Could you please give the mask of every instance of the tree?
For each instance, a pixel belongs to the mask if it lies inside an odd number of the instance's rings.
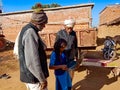
[[[52,6],[50,7],[59,7],[61,6],[55,3],[54,3],[50,5]]]
[[[43,5],[41,3],[37,3],[33,6],[32,7],[33,11],[37,13],[41,12],[43,9],[43,8],[47,8],[60,7],[60,5],[59,5],[55,3],[54,3],[50,5],[49,4]]]
[[[60,7],[62,6],[56,3],[54,3],[50,4],[42,5],[43,8],[51,8],[56,7]]]
[[[44,5],[42,5],[42,8],[50,8],[50,5],[48,4]]]

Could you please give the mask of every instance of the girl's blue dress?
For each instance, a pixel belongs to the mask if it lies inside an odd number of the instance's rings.
[[[55,72],[56,82],[56,90],[71,90],[72,85],[71,78],[68,71],[62,70],[63,69],[59,69],[55,70],[54,74]],[[57,60],[56,57],[56,53],[53,51],[50,58],[50,65],[49,63],[50,66],[59,65],[67,65],[67,62],[66,57],[64,53],[61,54],[60,59],[61,60]]]

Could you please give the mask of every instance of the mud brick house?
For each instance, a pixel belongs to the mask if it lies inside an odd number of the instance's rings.
[[[112,36],[113,37],[117,35],[120,35],[120,4],[115,4],[113,5],[109,5],[104,8],[100,13],[99,16],[100,16],[99,19],[99,31],[98,35],[99,37]]]
[[[48,23],[42,32],[40,32],[40,34],[42,38],[47,45],[48,48],[51,48],[53,45],[55,37],[56,32],[62,28],[63,28],[63,21],[69,17],[73,17],[76,21],[75,29],[77,33],[78,39],[82,39],[78,41],[79,46],[85,46],[85,43],[88,46],[94,45],[96,44],[95,35],[96,35],[91,26],[92,26],[92,9],[94,5],[94,3],[86,3],[88,4],[83,4],[68,6],[63,7],[51,8],[44,9],[48,17]],[[27,11],[14,12],[8,13],[4,13],[0,14],[0,22],[2,22],[2,28],[4,32],[4,34],[7,40],[14,42],[16,37],[18,33],[25,24],[27,24],[30,20],[32,12],[32,10],[29,10]],[[90,43],[86,42],[83,41],[83,37],[85,41],[89,39]],[[91,32],[87,33],[86,34],[86,29],[88,32],[88,30]],[[84,31],[83,35],[82,33],[81,35],[81,31]],[[85,40],[85,37],[84,36],[88,36]],[[91,38],[92,36],[92,40]]]

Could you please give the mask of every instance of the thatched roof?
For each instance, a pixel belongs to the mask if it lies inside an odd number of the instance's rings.
[[[120,25],[120,17],[117,18],[111,21],[101,24],[100,25],[100,26],[105,25],[109,26],[114,25]]]
[[[113,20],[106,24],[109,25],[115,25],[120,24],[120,17],[117,18]]]

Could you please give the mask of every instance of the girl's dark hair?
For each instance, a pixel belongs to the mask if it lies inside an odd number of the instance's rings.
[[[54,50],[56,54],[57,58],[58,59],[59,59],[60,53],[60,48],[66,46],[67,46],[67,44],[66,40],[62,39],[59,39],[55,42],[54,46]]]
[[[67,44],[66,40],[62,39],[58,39],[55,43],[54,46],[54,50],[58,50],[62,47],[66,46]]]

